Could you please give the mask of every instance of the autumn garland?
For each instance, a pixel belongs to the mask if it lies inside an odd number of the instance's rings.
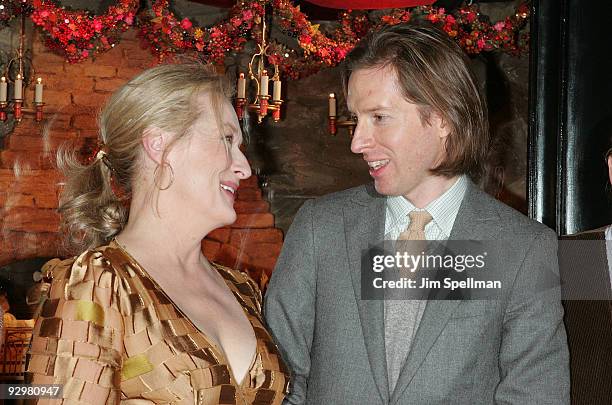
[[[248,0],[237,4],[230,10],[228,18],[212,27],[208,28],[194,27],[193,22],[187,18],[179,19],[169,7],[169,0],[155,0],[152,5],[152,15],[144,18],[141,24],[140,36],[150,44],[153,53],[157,55],[160,61],[167,60],[178,54],[191,53],[204,61],[222,64],[228,51],[240,51],[247,40],[260,37],[259,25],[263,12],[262,2],[258,0]],[[308,59],[308,53],[314,50],[310,36],[317,31],[318,26],[309,24],[308,17],[288,0],[274,1],[272,3],[275,14],[279,19],[281,29],[289,35],[297,36],[300,45],[307,56],[297,56],[294,50],[274,41],[269,44],[269,62],[280,66],[285,75],[294,78],[307,76],[321,69],[321,63],[315,59]],[[325,56],[331,53],[326,49],[334,49],[334,62],[339,63],[366,31],[361,29],[356,33],[351,31],[351,35],[347,35],[349,28],[337,34],[338,40],[329,39],[321,33],[316,39],[322,38],[324,43],[316,54]],[[346,29],[348,21],[357,20],[351,15],[347,15],[341,23]]]
[[[318,25],[310,24],[305,14],[301,11],[299,6],[294,6],[289,0],[273,0],[273,7],[278,18],[280,27],[288,34],[296,37],[299,45],[303,51],[303,55],[298,56],[285,46],[279,43],[271,43],[269,51],[269,62],[278,64],[280,68],[287,77],[295,79],[314,74],[324,67],[333,67],[340,63],[355,45],[368,31],[372,25],[366,12],[346,12],[341,15],[339,27],[328,36],[321,32]]]
[[[195,27],[191,20],[187,18],[179,19],[172,11],[168,0],[157,0],[152,3],[150,15],[144,15],[141,24],[140,36],[150,44],[152,50],[161,61],[171,59],[175,54],[193,53],[202,59],[212,63],[222,64],[225,58],[226,53],[230,51],[238,52],[247,41],[255,24],[261,20],[263,8],[259,1],[250,2],[248,7],[243,7],[239,4],[235,5],[229,12],[230,17],[218,24],[210,28]]]
[[[115,5],[110,6],[105,14],[96,16],[87,11],[70,11],[52,1],[46,0],[34,0],[32,4],[34,9],[31,15],[32,22],[41,28],[44,34],[46,45],[50,48],[61,54],[71,63],[79,62],[93,55],[110,49],[119,41],[120,35],[134,24],[135,17],[140,5],[140,0],[121,0]]]
[[[296,38],[302,51],[302,56],[285,45],[271,40],[268,52],[270,63],[278,64],[283,74],[290,78],[300,78],[315,73],[322,68],[337,66],[365,33],[384,25],[392,25],[416,19],[426,19],[438,25],[453,38],[467,53],[475,55],[484,51],[500,50],[517,56],[528,47],[528,35],[520,32],[528,21],[529,9],[527,3],[520,4],[514,15],[493,24],[488,18],[480,13],[477,5],[465,6],[447,14],[443,8],[425,6],[408,9],[393,9],[389,14],[371,20],[366,12],[346,12],[341,15],[339,27],[328,35],[320,31],[318,25],[311,24],[305,14],[289,0],[268,0],[266,4],[271,4],[281,30],[287,34]],[[238,3],[230,10],[228,18],[210,28],[195,27],[188,18],[179,19],[169,8],[169,0],[158,0],[153,2],[153,16],[141,25],[141,36],[149,42],[154,53],[162,60],[180,53],[192,52],[203,60],[222,64],[228,51],[239,51],[249,38],[258,37],[259,33],[254,31],[263,12],[261,0],[249,0]]]
[[[318,26],[310,24],[303,13],[288,0],[273,0],[273,6],[280,19],[280,26],[294,34],[304,52],[303,56],[288,58],[286,47],[278,44],[271,46],[271,62],[279,64],[285,75],[294,79],[314,73],[323,67],[332,67],[341,62],[348,53],[365,33],[385,25],[393,25],[416,19],[425,19],[439,26],[450,36],[469,54],[475,55],[485,51],[499,50],[514,55],[518,55],[528,48],[528,34],[522,34],[521,31],[528,21],[529,9],[527,3],[519,4],[514,15],[492,24],[487,17],[482,15],[476,5],[462,7],[449,14],[442,8],[423,6],[410,9],[394,9],[388,14],[372,20],[364,13],[343,13],[340,19],[340,27],[328,36],[319,31]]]
[[[527,3],[520,4],[514,15],[493,24],[488,18],[480,13],[477,5],[465,6],[447,14],[444,9],[429,6],[391,10],[389,14],[372,18],[365,12],[345,12],[341,15],[338,28],[327,34],[320,31],[318,25],[311,24],[305,14],[289,0],[267,0],[264,4],[271,4],[277,22],[284,33],[296,38],[301,49],[300,53],[278,42],[271,41],[268,51],[270,63],[278,64],[284,75],[290,78],[304,77],[314,73],[324,67],[336,66],[367,32],[384,25],[392,25],[416,19],[425,19],[437,24],[460,44],[468,54],[477,54],[484,51],[499,50],[515,55],[519,54],[528,47],[528,35],[521,32],[528,19],[529,9]],[[264,6],[260,0],[247,0],[238,3],[230,9],[228,18],[209,28],[196,27],[190,19],[177,17],[171,9],[169,0],[154,0],[148,13],[143,14],[140,23],[140,35],[148,44],[161,61],[171,59],[178,54],[191,53],[205,61],[222,64],[228,51],[239,52],[247,41],[260,36],[259,27]],[[63,54],[69,62],[79,62],[96,53],[110,49],[118,42],[120,34],[133,25],[139,1],[121,0],[103,15],[94,16],[84,11],[69,11],[51,1],[34,0],[31,18],[45,33],[47,46]]]
[[[527,23],[530,13],[528,3],[521,3],[513,15],[495,23],[491,23],[488,18],[484,19],[475,5],[461,8],[454,15],[446,14],[442,8],[437,10],[430,7],[423,8],[423,17],[431,22],[440,24],[445,31],[458,42],[461,47],[469,54],[477,54],[483,51],[501,50],[512,55],[519,55],[528,48],[529,34],[521,35],[521,31]],[[394,18],[393,15],[386,18]]]

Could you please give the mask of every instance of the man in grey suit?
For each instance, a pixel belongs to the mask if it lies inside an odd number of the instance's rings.
[[[304,203],[292,224],[268,288],[265,305],[265,317],[293,374],[288,404],[565,404],[569,402],[568,354],[558,285],[545,289],[546,280],[558,272],[556,257],[557,237],[552,231],[482,193],[469,178],[479,176],[489,142],[486,108],[463,52],[445,33],[431,26],[400,24],[369,35],[346,58],[343,76],[348,106],[358,121],[350,149],[364,158],[375,182]],[[406,239],[504,241],[504,249],[496,253],[497,272],[504,286],[495,300],[397,300],[363,299],[362,271],[369,247],[385,240]]]

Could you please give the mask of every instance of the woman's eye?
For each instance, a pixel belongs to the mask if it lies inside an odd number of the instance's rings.
[[[229,144],[232,144],[234,137],[233,135],[225,135],[224,137],[225,141]]]
[[[384,121],[385,117],[386,118],[385,116],[376,114],[375,116],[374,114],[374,119],[376,122],[380,122]]]

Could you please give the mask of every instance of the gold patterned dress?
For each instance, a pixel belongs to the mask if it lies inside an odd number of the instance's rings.
[[[240,384],[235,380],[224,355],[178,308],[153,281],[142,267],[113,241],[108,245],[86,252],[75,258],[62,261],[55,259],[47,263],[44,269],[54,278],[48,298],[35,325],[28,370],[36,384],[63,384],[63,400],[50,403],[79,404],[203,404],[281,404],[289,385],[289,374],[271,337],[264,326],[261,314],[261,294],[254,282],[243,273],[213,264],[241,305],[254,331],[257,343],[255,356],[248,373]]]

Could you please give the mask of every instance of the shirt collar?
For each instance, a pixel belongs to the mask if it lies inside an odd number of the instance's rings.
[[[449,189],[439,197],[428,204],[424,209],[430,213],[433,221],[437,224],[446,237],[450,236],[454,223],[464,196],[468,186],[468,181],[466,175],[461,175]],[[390,227],[401,224],[405,227],[408,222],[407,215],[416,208],[411,202],[402,196],[389,196],[387,199],[387,208],[388,214],[393,220],[386,224],[386,233],[390,232]]]

